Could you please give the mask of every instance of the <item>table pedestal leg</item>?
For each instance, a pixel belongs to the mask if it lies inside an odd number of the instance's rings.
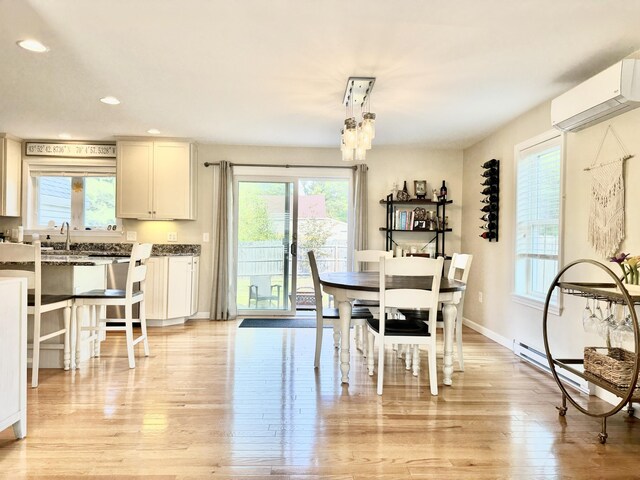
[[[350,367],[350,330],[352,307],[350,302],[345,300],[341,300],[338,306],[340,319],[341,341],[340,357],[341,363],[340,367],[342,376],[341,382],[344,384],[348,383],[348,378]]]
[[[457,317],[457,307],[453,304],[444,304],[442,310],[443,314],[444,332],[444,350],[443,373],[443,385],[452,385],[452,381],[451,376],[453,372],[453,341],[456,317]]]

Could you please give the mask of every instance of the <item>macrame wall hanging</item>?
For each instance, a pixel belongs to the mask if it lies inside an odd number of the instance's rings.
[[[611,257],[616,253],[625,236],[625,217],[624,202],[625,198],[624,177],[624,162],[633,156],[628,154],[613,127],[609,125],[603,137],[593,162],[590,167],[583,169],[591,172],[592,179],[591,186],[591,199],[588,229],[588,239],[590,244],[601,257]],[[609,135],[613,136],[618,145],[622,155],[615,159],[607,159],[599,162],[602,150],[606,140]]]

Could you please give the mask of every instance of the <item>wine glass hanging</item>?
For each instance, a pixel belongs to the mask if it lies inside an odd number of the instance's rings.
[[[482,181],[481,185],[483,189],[481,192],[483,196],[482,203],[483,205],[481,209],[482,215],[480,218],[484,223],[479,227],[482,229],[481,237],[490,241],[498,241],[499,209],[499,160],[495,159],[491,159],[483,164]]]

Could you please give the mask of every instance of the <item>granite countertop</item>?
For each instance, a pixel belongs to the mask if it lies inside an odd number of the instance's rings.
[[[128,257],[107,257],[103,256],[97,257],[93,257],[85,255],[52,255],[43,255],[41,258],[41,264],[51,266],[93,266],[106,265],[116,263],[124,263],[128,262]],[[30,262],[7,261],[5,262],[0,262],[0,265],[23,265]]]
[[[48,242],[46,241],[41,243],[42,247],[53,247],[55,250],[42,250],[43,256],[56,255],[62,252],[66,255],[80,255],[84,256],[88,255],[94,257],[102,256],[115,257],[129,257],[133,243],[70,243],[70,250],[64,250],[65,245],[64,242]],[[196,244],[154,244],[152,250],[151,256],[199,256],[201,252],[201,246]]]

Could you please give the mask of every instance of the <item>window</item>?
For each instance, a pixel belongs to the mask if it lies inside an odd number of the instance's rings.
[[[563,159],[562,136],[557,132],[550,132],[516,146],[515,152],[516,164],[516,222],[514,298],[527,304],[541,307],[544,303],[549,286],[559,269],[562,246],[561,228],[562,196],[562,169]],[[560,306],[557,293],[555,291],[551,301],[551,308],[557,312]]]
[[[72,229],[78,231],[111,230],[115,224],[119,227],[115,206],[116,191],[115,162],[101,161],[73,162],[62,165],[51,160],[27,162],[28,177],[27,227],[31,230],[46,230],[54,226],[60,227],[64,222],[69,222]]]

